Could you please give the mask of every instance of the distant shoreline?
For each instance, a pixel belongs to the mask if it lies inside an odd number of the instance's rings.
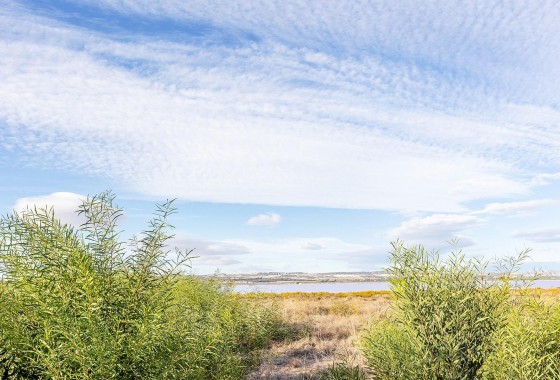
[[[216,278],[227,283],[232,283],[236,285],[280,284],[293,284],[348,283],[379,282],[385,282],[389,281],[389,273],[378,271],[376,272],[345,272],[323,273],[285,273],[277,272],[249,274],[225,274],[207,275],[197,276],[204,278]],[[537,276],[537,280],[548,280],[555,281],[560,280],[560,273],[548,273]],[[530,279],[535,275],[526,273],[522,273],[512,277],[517,280]]]

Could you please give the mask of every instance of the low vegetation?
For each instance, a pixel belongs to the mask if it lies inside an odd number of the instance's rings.
[[[390,270],[392,291],[349,293],[236,294],[216,279],[203,280],[183,273],[190,265],[190,252],[169,252],[166,248],[172,237],[169,216],[174,212],[171,201],[158,206],[147,230],[126,244],[119,239],[118,222],[122,213],[109,192],[85,200],[79,211],[86,221],[79,229],[59,222],[52,209],[30,209],[0,218],[0,379],[142,379],[363,380],[367,379],[492,380],[560,379],[560,290],[534,290],[510,281],[528,252],[498,263],[498,275],[488,276],[487,263],[468,258],[459,251],[445,257],[419,246],[405,247],[402,242],[393,243]]]
[[[527,256],[528,251],[521,252],[518,257],[502,261],[498,264],[499,276],[488,276],[486,263],[466,258],[460,251],[452,254],[446,259],[442,259],[437,252],[429,252],[421,246],[404,247],[401,241],[393,244],[389,269],[393,294],[392,311],[389,317],[375,322],[364,337],[363,347],[373,379],[417,379],[460,380],[483,379],[560,379],[560,308],[535,297],[535,293],[523,287],[514,289],[512,275]]]
[[[285,334],[273,342],[262,358],[261,365],[254,370],[249,379],[256,380],[364,379],[365,374],[365,361],[361,352],[357,347],[363,329],[368,326],[372,318],[376,320],[385,316],[389,308],[390,294],[384,291],[372,291],[370,292],[344,293],[289,293],[275,294],[267,293],[240,295],[240,297],[259,303],[275,303],[279,309],[285,328]],[[362,377],[350,377],[358,375]]]
[[[387,328],[387,335],[398,334],[400,330],[395,324],[395,298],[390,292],[382,291],[349,293],[289,293],[275,294],[265,293],[241,295],[241,297],[257,303],[275,303],[281,311],[286,332],[266,350],[260,366],[254,370],[249,379],[254,380],[358,380],[384,378],[372,368],[367,367],[373,353],[367,349],[371,339],[380,339],[375,333]],[[482,379],[557,379],[552,373],[538,376],[528,363],[537,363],[539,359],[550,364],[556,361],[548,354],[560,352],[557,345],[558,337],[552,339],[550,334],[560,327],[557,310],[560,304],[560,289],[511,289],[510,298],[513,308],[506,318],[506,327],[497,332],[492,340],[501,347],[495,346],[493,353],[486,362],[478,377]],[[377,360],[386,360],[399,370],[417,359],[402,354],[400,364],[386,352],[379,352]],[[395,340],[388,339],[378,344],[382,347],[396,349]],[[339,313],[340,304],[347,304],[349,312]],[[524,323],[514,322],[519,317]],[[536,312],[542,316],[536,319]],[[407,349],[408,345],[404,344],[402,349]]]
[[[189,252],[177,252],[178,259],[170,261],[166,246],[171,236],[168,218],[173,212],[170,201],[159,206],[147,230],[127,246],[119,240],[117,223],[122,211],[114,205],[112,194],[105,193],[85,201],[79,210],[87,221],[78,229],[60,223],[52,210],[32,209],[2,217],[0,224],[0,378],[6,379],[243,379],[256,360],[259,350],[265,346],[275,333],[278,317],[272,308],[244,302],[216,282],[200,280],[179,274],[181,267],[189,264]]]

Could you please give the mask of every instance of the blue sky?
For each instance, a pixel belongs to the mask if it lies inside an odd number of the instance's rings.
[[[372,1],[150,1],[144,0],[0,1],[0,209],[4,214],[31,204],[54,205],[62,220],[79,223],[72,211],[83,197],[112,188],[126,212],[123,222],[124,238],[142,229],[157,201],[177,197],[176,246],[196,249],[192,267],[196,273],[228,272],[293,271],[315,272],[377,270],[386,265],[389,242],[398,238],[445,251],[449,239],[457,238],[470,256],[501,257],[528,247],[533,249],[530,267],[560,271],[560,31],[560,8],[555,2],[449,1],[416,2]]]

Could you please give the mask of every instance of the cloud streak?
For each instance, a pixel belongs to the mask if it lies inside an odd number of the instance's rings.
[[[493,203],[486,205],[483,209],[479,211],[473,212],[473,214],[481,214],[504,215],[513,215],[526,213],[532,211],[536,209],[558,205],[560,202],[554,199],[538,199],[536,200],[523,201],[517,202],[497,203]]]
[[[195,201],[444,212],[464,211],[466,201],[525,194],[538,184],[529,180],[537,174],[560,167],[556,122],[560,117],[557,108],[538,99],[514,98],[509,93],[559,93],[556,81],[540,80],[528,91],[524,83],[514,90],[486,83],[487,77],[503,71],[516,78],[517,73],[495,64],[475,78],[469,68],[481,46],[486,53],[477,69],[498,58],[512,53],[511,60],[528,67],[535,62],[553,61],[532,32],[553,27],[549,20],[555,9],[517,10],[522,20],[536,30],[523,30],[493,21],[487,28],[477,23],[477,10],[468,7],[460,14],[449,5],[443,17],[439,6],[420,10],[440,21],[436,30],[427,27],[423,18],[410,12],[410,5],[360,3],[320,6],[309,3],[271,1],[261,6],[226,1],[221,8],[195,1],[187,7],[174,2],[148,3],[105,1],[80,5],[93,11],[116,12],[122,19],[118,27],[120,39],[64,12],[61,3],[53,3],[58,13],[45,9],[33,10],[25,4],[2,11],[0,19],[5,28],[0,34],[0,49],[11,53],[0,65],[0,115],[3,131],[0,148],[17,147],[19,161],[40,168],[50,167],[95,176],[109,176],[138,194],[153,196],[173,196]],[[146,35],[126,26],[125,20],[172,20],[178,29],[176,34]],[[454,36],[465,43],[443,54],[451,45],[446,36]],[[505,8],[497,7],[507,20],[515,16]],[[497,38],[513,32],[515,43]],[[534,70],[550,74],[551,68],[543,64]],[[542,17],[538,23],[533,20],[532,10]],[[555,32],[547,43],[556,46]],[[418,27],[422,34],[407,33]],[[497,37],[487,41],[488,31]],[[0,159],[9,160],[5,153],[0,153]]]

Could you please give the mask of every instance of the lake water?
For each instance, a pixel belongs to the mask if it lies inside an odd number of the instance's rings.
[[[389,290],[389,282],[353,282],[347,283],[342,282],[338,283],[314,283],[270,284],[234,285],[234,291],[238,293],[258,292],[269,293],[302,292],[328,292],[332,293],[351,292],[356,292],[374,290]],[[539,288],[555,288],[560,287],[560,280],[538,280],[533,283],[532,287]]]

